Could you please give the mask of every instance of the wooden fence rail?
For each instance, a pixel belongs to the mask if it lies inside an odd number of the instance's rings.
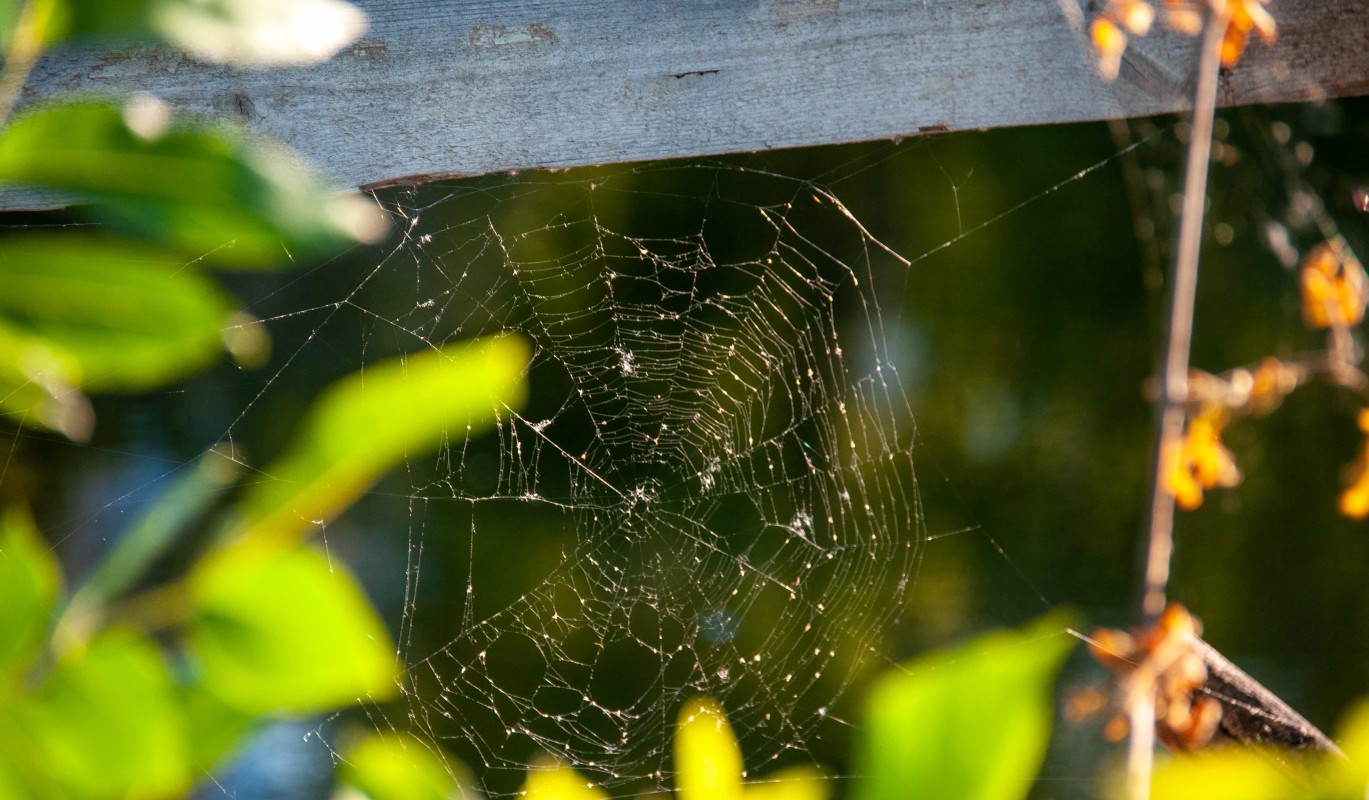
[[[1075,0],[450,0],[362,0],[371,20],[366,37],[329,62],[310,68],[250,71],[204,65],[165,50],[110,53],[61,52],[41,62],[25,94],[27,103],[69,92],[152,92],[190,111],[232,115],[302,152],[341,185],[371,186],[528,168],[553,168],[911,136],[928,132],[1088,120],[1180,110],[1188,104],[1196,43],[1176,34],[1160,31],[1133,45],[1115,84],[1099,81],[1079,25]],[[1220,101],[1224,106],[1369,94],[1369,4],[1361,0],[1281,0],[1272,7],[1281,31],[1277,47],[1254,43],[1240,66],[1222,78]],[[0,197],[0,208],[29,204],[22,192]]]

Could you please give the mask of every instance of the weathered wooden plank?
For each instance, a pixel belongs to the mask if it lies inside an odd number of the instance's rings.
[[[364,39],[327,64],[292,70],[245,71],[199,64],[177,54],[145,50],[114,55],[65,51],[40,63],[26,92],[27,103],[68,91],[152,92],[184,109],[235,116],[301,151],[341,185],[362,186],[509,170],[619,162],[897,137],[935,131],[1065,122],[1172,111],[1185,107],[1195,44],[1174,34],[1156,33],[1132,47],[1118,82],[1108,87],[1096,77],[1079,31],[1066,22],[1073,0],[620,0],[361,0],[372,22]],[[1223,79],[1221,102],[1226,105],[1369,94],[1369,5],[1362,0],[1286,0],[1274,6],[1282,38],[1274,49],[1255,42],[1241,65]],[[23,205],[24,198],[11,194],[0,205]]]

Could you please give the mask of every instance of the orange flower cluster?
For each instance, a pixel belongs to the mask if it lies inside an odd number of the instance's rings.
[[[1228,409],[1233,417],[1264,416],[1278,408],[1284,398],[1299,386],[1307,376],[1307,369],[1295,363],[1288,363],[1276,357],[1267,357],[1252,369],[1244,367],[1233,369],[1223,375],[1213,375],[1197,369],[1190,371],[1188,388],[1190,402],[1202,407],[1219,406]]]
[[[1244,406],[1252,416],[1264,416],[1278,408],[1284,398],[1296,388],[1303,379],[1302,371],[1274,357],[1265,357],[1253,372],[1245,373],[1250,375],[1250,390]]]
[[[1131,633],[1115,629],[1100,629],[1093,632],[1090,650],[1095,659],[1111,670],[1117,678],[1118,710],[1105,726],[1104,735],[1109,741],[1118,741],[1127,735],[1129,725],[1126,712],[1149,693],[1154,695],[1157,739],[1175,751],[1197,749],[1207,744],[1216,732],[1222,716],[1220,702],[1200,692],[1207,679],[1207,668],[1192,642],[1201,634],[1201,622],[1180,605],[1171,603],[1153,627]]]
[[[1304,257],[1300,271],[1300,281],[1302,292],[1302,311],[1307,324],[1313,328],[1348,327],[1358,325],[1364,318],[1369,282],[1363,267],[1349,252],[1330,243],[1323,243],[1312,250]]]
[[[1231,453],[1222,443],[1221,434],[1230,418],[1225,406],[1213,404],[1204,406],[1200,412],[1187,420],[1181,440],[1165,442],[1160,456],[1166,466],[1164,486],[1180,507],[1189,510],[1195,509],[1202,504],[1204,490],[1219,487],[1230,488],[1239,484],[1242,476]]]
[[[1232,67],[1238,62],[1245,49],[1253,30],[1267,43],[1275,43],[1277,36],[1275,21],[1266,8],[1268,0],[1163,0],[1164,20],[1169,27],[1187,35],[1196,35],[1202,28],[1202,6],[1206,5],[1215,12],[1223,12],[1228,16],[1221,48],[1221,62],[1224,67]],[[1106,81],[1116,79],[1129,35],[1143,37],[1148,33],[1155,17],[1155,9],[1145,0],[1109,0],[1092,24],[1090,33],[1093,45],[1099,57],[1099,70]]]
[[[1093,22],[1090,31],[1092,44],[1099,57],[1099,69],[1104,79],[1110,81],[1116,78],[1120,68],[1121,59],[1127,45],[1128,33],[1141,38],[1148,33],[1155,15],[1153,7],[1144,0],[1108,0],[1107,4]]]
[[[1224,36],[1221,52],[1221,62],[1224,67],[1232,67],[1239,61],[1247,45],[1251,31],[1255,31],[1266,44],[1273,44],[1277,38],[1277,31],[1275,21],[1266,8],[1267,0],[1230,0],[1230,18]]]
[[[1239,484],[1242,476],[1232,454],[1222,442],[1222,433],[1233,418],[1265,416],[1279,407],[1283,399],[1300,385],[1310,374],[1304,366],[1268,356],[1253,368],[1237,368],[1221,375],[1215,375],[1196,369],[1190,372],[1188,383],[1188,402],[1198,410],[1187,418],[1182,436],[1165,444],[1161,454],[1164,466],[1163,488],[1174,497],[1179,507],[1190,510],[1200,507],[1206,490],[1219,487],[1230,488]]]

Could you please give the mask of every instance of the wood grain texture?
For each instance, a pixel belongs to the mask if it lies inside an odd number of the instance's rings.
[[[1263,746],[1294,752],[1317,752],[1344,757],[1344,753],[1323,733],[1280,698],[1230,661],[1208,643],[1195,637],[1192,642],[1208,673],[1204,686],[1198,691],[1217,700],[1223,709],[1218,731],[1221,737],[1251,747]]]
[[[1173,33],[1157,32],[1132,47],[1117,83],[1106,86],[1096,77],[1081,32],[1067,21],[1070,0],[452,0],[361,0],[371,24],[363,40],[326,64],[301,69],[250,71],[203,65],[167,51],[139,50],[112,55],[65,51],[42,61],[25,93],[29,103],[67,92],[153,92],[184,110],[235,117],[299,150],[341,186],[371,186],[439,177],[748,151],[917,135],[924,132],[1079,121],[1180,110],[1187,105],[1196,44]],[[1219,102],[1229,105],[1369,94],[1369,5],[1362,0],[1282,0],[1274,6],[1282,38],[1274,49],[1256,41],[1239,67],[1223,77]],[[0,197],[0,207],[32,204],[22,193]]]

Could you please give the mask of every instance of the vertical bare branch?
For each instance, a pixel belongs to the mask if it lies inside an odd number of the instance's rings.
[[[1164,610],[1173,548],[1174,495],[1164,485],[1170,464],[1166,455],[1182,435],[1197,275],[1221,45],[1230,15],[1223,2],[1212,3],[1202,44],[1189,143],[1179,237],[1177,247],[1159,393],[1150,506],[1146,542],[1145,569],[1140,595],[1141,625],[1152,626]],[[1154,697],[1147,697],[1130,709],[1130,740],[1128,749],[1127,794],[1133,800],[1149,798],[1154,745]]]

